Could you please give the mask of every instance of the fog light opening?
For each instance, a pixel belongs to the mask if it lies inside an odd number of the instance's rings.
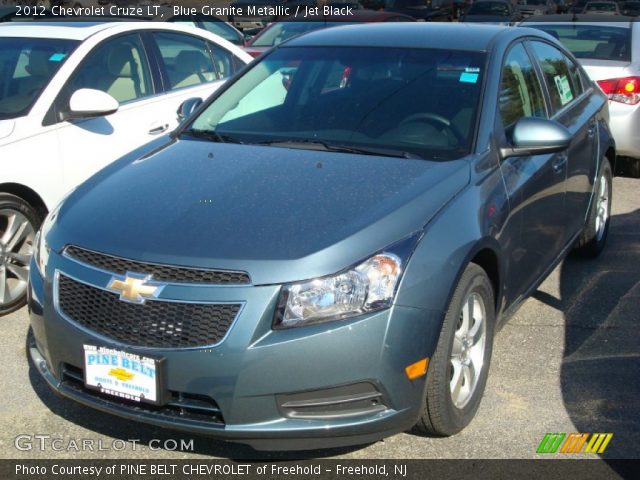
[[[414,363],[409,365],[405,368],[405,372],[409,380],[414,380],[423,376],[426,375],[427,370],[429,361],[429,357],[426,357]]]

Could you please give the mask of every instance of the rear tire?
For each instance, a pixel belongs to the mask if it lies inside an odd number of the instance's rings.
[[[0,193],[0,316],[10,313],[20,308],[26,303],[27,283],[30,262],[34,247],[35,235],[40,225],[41,220],[35,209],[21,198],[10,194]]]
[[[415,428],[420,432],[440,436],[448,436],[457,433],[467,426],[475,416],[484,392],[491,358],[495,319],[493,287],[485,271],[477,265],[472,263],[465,269],[455,290],[445,317],[436,350],[429,364],[427,375],[424,410]]]
[[[598,256],[605,247],[609,231],[612,196],[612,170],[608,159],[604,156],[599,176],[595,188],[594,198],[592,200],[586,225],[574,248],[575,253],[580,256],[588,258],[593,258]]]

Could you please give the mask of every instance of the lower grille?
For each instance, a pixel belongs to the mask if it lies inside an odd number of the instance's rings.
[[[58,280],[58,301],[61,312],[71,320],[106,337],[134,346],[160,348],[188,348],[209,346],[220,342],[226,334],[241,308],[241,304],[202,304],[159,301],[148,301],[144,304],[134,304],[121,301],[118,295],[74,280],[61,274]]]
[[[209,397],[181,392],[170,391],[170,400],[164,405],[158,406],[139,402],[135,402],[103,394],[98,391],[86,388],[84,384],[84,373],[82,369],[63,363],[62,372],[62,385],[88,396],[98,399],[104,403],[119,406],[125,406],[135,411],[144,412],[175,419],[184,419],[209,422],[217,424],[224,425],[224,420],[221,412],[216,402]]]

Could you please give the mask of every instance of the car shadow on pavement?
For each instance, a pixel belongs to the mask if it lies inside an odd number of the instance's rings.
[[[323,450],[266,452],[255,450],[247,445],[216,440],[202,435],[184,433],[124,419],[98,411],[57,395],[50,389],[27,353],[30,384],[38,397],[52,413],[80,427],[98,435],[85,434],[80,438],[69,436],[79,444],[83,438],[92,439],[96,450],[98,449],[100,435],[124,441],[127,445],[126,449],[119,448],[118,458],[153,459],[154,449],[158,454],[158,459],[167,458],[164,446],[166,441],[169,449],[175,458],[181,458],[186,454],[192,453],[233,460],[265,460],[274,462],[288,460],[300,460],[344,455],[367,445]],[[176,445],[189,445],[192,441],[193,449],[174,450]],[[107,449],[111,446],[113,440],[102,439],[102,448]],[[26,343],[26,351],[28,352],[32,334],[28,332]],[[87,458],[99,458],[88,452]],[[106,458],[113,456],[108,452],[104,452]]]
[[[613,437],[601,457],[605,459],[640,458],[640,208],[631,213],[612,216],[607,246],[599,258],[592,260],[569,257],[562,263],[560,275],[560,299],[538,290],[533,297],[565,313],[565,345],[560,378],[564,405],[578,433],[613,433]]]

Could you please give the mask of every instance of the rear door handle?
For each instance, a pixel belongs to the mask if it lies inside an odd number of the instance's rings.
[[[169,124],[163,124],[153,123],[148,133],[152,135],[156,135],[164,132],[169,128]]]
[[[568,155],[565,153],[561,153],[556,156],[556,157],[552,162],[552,167],[555,173],[559,173],[563,171],[568,159]]]
[[[595,135],[597,131],[597,123],[594,121],[592,121],[589,125],[587,132],[589,138],[593,138]]]

